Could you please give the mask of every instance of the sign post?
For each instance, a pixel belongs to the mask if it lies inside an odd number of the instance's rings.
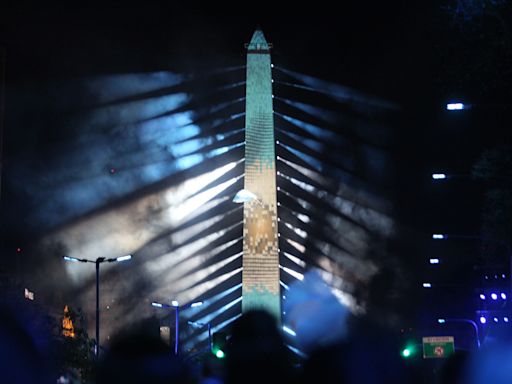
[[[440,337],[422,337],[423,345],[423,358],[446,358],[454,354],[455,350],[454,345],[454,336],[442,336]]]

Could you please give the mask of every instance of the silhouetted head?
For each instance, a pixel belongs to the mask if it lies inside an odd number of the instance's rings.
[[[174,355],[170,347],[163,342],[157,332],[158,328],[152,321],[145,321],[129,331],[117,337],[113,342],[100,363],[97,384],[119,382],[124,384],[135,383],[182,383],[186,384],[194,382],[191,370],[182,360]]]
[[[261,383],[270,382],[289,383],[295,381],[289,352],[284,343],[278,328],[276,319],[266,311],[255,310],[243,314],[234,325],[232,329],[232,337],[228,340],[226,362],[226,383]]]

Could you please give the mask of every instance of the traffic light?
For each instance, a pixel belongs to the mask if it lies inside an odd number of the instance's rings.
[[[412,355],[412,351],[411,348],[407,347],[403,348],[405,349],[402,349],[401,353],[402,357],[407,358],[411,356]]]
[[[412,357],[416,354],[417,350],[416,345],[412,344],[413,343],[408,343],[402,348],[400,353],[403,358],[407,359]]]
[[[227,334],[223,332],[217,332],[212,334],[212,352],[217,358],[221,359],[225,357],[225,349]]]

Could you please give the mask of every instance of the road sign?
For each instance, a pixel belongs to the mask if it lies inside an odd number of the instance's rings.
[[[450,356],[454,353],[454,336],[443,336],[441,337],[423,337],[423,358],[446,358]]]

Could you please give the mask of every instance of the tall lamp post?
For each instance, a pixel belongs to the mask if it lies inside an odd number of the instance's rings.
[[[212,351],[213,349],[212,337],[211,328],[211,324],[210,322],[206,323],[198,322],[188,321],[188,324],[196,328],[203,328],[206,324],[208,333],[208,338],[209,350]]]
[[[171,305],[157,302],[152,302],[151,305],[158,308],[174,308],[175,312],[175,339],[174,354],[178,356],[179,344],[179,318],[180,306],[178,300],[171,301]],[[201,306],[204,302],[200,301],[199,302],[195,302],[187,304],[188,305],[183,306],[183,309],[187,309],[193,307]]]
[[[461,318],[440,318],[437,320],[439,324],[443,324],[447,322],[458,322],[467,323],[471,324],[475,332],[476,344],[478,350],[480,347],[480,338],[479,334],[478,325],[473,320]]]
[[[100,326],[99,328],[100,320],[99,292],[99,276],[100,264],[104,262],[119,262],[126,261],[131,259],[132,255],[126,255],[115,258],[111,258],[99,257],[95,260],[86,259],[82,258],[77,258],[69,256],[65,256],[63,257],[65,261],[71,262],[94,263],[96,267],[96,333],[95,356],[98,357],[99,355],[99,346]]]

